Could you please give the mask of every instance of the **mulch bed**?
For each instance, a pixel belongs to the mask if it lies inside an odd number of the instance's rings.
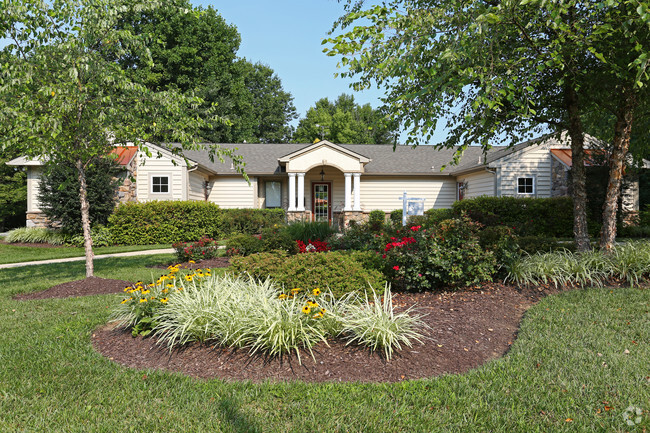
[[[123,280],[105,279],[96,277],[90,277],[84,279],[63,283],[52,287],[43,291],[16,295],[13,299],[20,300],[26,300],[73,297],[91,295],[118,293],[122,293],[125,287],[133,283]]]
[[[196,343],[171,351],[158,345],[154,338],[131,337],[130,332],[110,324],[96,330],[91,337],[96,350],[113,361],[128,367],[140,369],[162,369],[180,372],[198,378],[219,378],[230,381],[245,380],[254,382],[298,380],[308,382],[393,382],[430,377],[444,374],[461,373],[477,367],[489,360],[503,356],[515,339],[524,311],[553,289],[529,289],[523,291],[511,286],[493,283],[476,288],[450,293],[394,294],[395,306],[404,307],[416,305],[419,312],[428,314],[424,319],[431,328],[423,345],[416,342],[412,348],[405,347],[388,362],[382,354],[338,341],[329,341],[329,347],[320,342],[314,349],[315,362],[307,352],[301,351],[302,365],[294,354],[280,358],[270,358],[258,355],[251,356],[246,348],[237,350]]]
[[[315,361],[307,351],[301,351],[302,365],[294,354],[280,358],[270,358],[259,355],[250,355],[247,349],[233,349],[193,343],[171,351],[158,345],[154,338],[132,337],[130,331],[122,329],[111,323],[97,329],[92,335],[92,344],[97,351],[113,361],[128,367],[140,369],[162,369],[181,372],[195,378],[219,378],[230,381],[247,380],[254,382],[298,380],[308,382],[394,382],[464,372],[477,367],[490,360],[503,356],[509,349],[516,337],[519,325],[526,310],[543,296],[560,290],[550,287],[535,287],[523,289],[510,285],[490,283],[481,286],[443,293],[394,293],[394,304],[398,309],[416,305],[417,312],[427,315],[424,320],[430,327],[422,344],[415,342],[412,348],[405,347],[395,352],[391,360],[386,360],[382,352],[372,352],[367,349],[335,340],[328,341],[330,347],[320,342],[314,349]],[[60,284],[42,292],[16,295],[17,300],[56,298],[121,292],[131,282],[90,277],[86,279]],[[187,264],[197,268],[217,267],[210,263]],[[222,268],[228,258],[215,259]]]

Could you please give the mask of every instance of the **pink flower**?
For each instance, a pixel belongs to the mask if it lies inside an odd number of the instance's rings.
[[[385,259],[386,258],[386,254],[383,254],[382,257],[382,259]]]
[[[420,273],[417,275],[420,277],[422,277],[422,274]]]
[[[396,272],[397,271],[399,270],[399,266],[395,265],[397,266],[393,266],[393,268]]]

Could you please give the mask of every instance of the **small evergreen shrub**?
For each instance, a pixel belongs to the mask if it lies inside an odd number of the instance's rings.
[[[521,252],[532,254],[563,250],[575,251],[575,243],[572,241],[559,241],[558,239],[554,238],[535,236],[522,236],[517,238],[517,243]]]
[[[505,276],[512,265],[519,257],[519,246],[514,235],[513,230],[505,226],[491,226],[479,231],[479,243],[484,250],[490,251],[494,254],[501,276]]]
[[[386,219],[386,215],[384,211],[380,210],[374,210],[369,213],[368,226],[369,230],[373,233],[377,233],[381,232],[384,228]]]
[[[220,209],[221,218],[219,228],[220,236],[228,236],[241,233],[248,234],[257,234],[261,233],[263,229],[277,227],[284,225],[286,220],[286,212],[282,209]]]
[[[248,256],[252,254],[256,254],[264,251],[264,245],[260,236],[245,234],[232,235],[227,241],[226,246],[226,254],[229,256]]]
[[[181,263],[187,262],[191,260],[196,261],[215,258],[219,255],[219,243],[209,237],[204,237],[196,242],[179,242],[172,244],[172,248],[174,248],[177,260]]]
[[[258,253],[279,250],[291,255],[295,254],[299,252],[299,247],[296,241],[294,241],[287,231],[282,228],[271,228],[264,229],[260,235],[239,234],[230,237],[227,242],[227,249],[226,254],[229,256],[246,256]]]
[[[255,254],[247,257],[234,257],[231,262],[231,268],[236,275],[250,275],[255,278],[262,280],[270,278],[277,284],[284,287],[286,291],[296,288],[318,288],[331,290],[335,297],[339,297],[351,292],[363,292],[370,287],[384,287],[386,279],[379,271],[368,269],[352,257],[342,252],[331,252],[315,254],[299,254],[292,256],[288,256],[283,252],[276,252]]]
[[[389,217],[391,222],[396,226],[402,226],[402,222],[403,210],[401,209],[396,209],[391,212]]]

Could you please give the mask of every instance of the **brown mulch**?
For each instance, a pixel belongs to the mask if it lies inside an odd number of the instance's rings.
[[[117,293],[121,293],[126,286],[132,285],[132,282],[122,280],[106,279],[95,277],[91,277],[83,279],[64,283],[52,287],[43,291],[16,295],[13,299],[20,300],[32,300],[37,299],[60,298],[73,297],[91,295]]]
[[[215,258],[202,260],[198,262],[194,263],[185,262],[183,263],[170,263],[167,265],[156,265],[150,267],[160,269],[166,269],[170,265],[179,265],[181,268],[193,270],[197,269],[220,268],[224,268],[230,266],[230,259],[227,257],[217,257]]]
[[[450,293],[394,294],[394,304],[402,309],[415,304],[420,312],[428,315],[423,320],[431,327],[423,344],[415,342],[412,348],[406,347],[395,353],[389,362],[382,354],[339,341],[329,341],[329,347],[320,342],[314,349],[315,360],[305,351],[301,352],[302,366],[295,355],[282,358],[269,358],[258,355],[251,356],[246,348],[238,350],[194,343],[172,351],[157,345],[154,338],[131,337],[130,332],[109,324],[96,330],[91,337],[96,350],[113,361],[128,367],[142,369],[162,369],[180,372],[198,378],[220,378],[226,380],[275,381],[298,380],[309,382],[337,381],[368,382],[392,382],[430,377],[445,374],[465,372],[490,360],[503,356],[515,339],[523,315],[528,308],[543,296],[555,290],[534,288],[521,290],[516,287],[493,283],[476,288]]]

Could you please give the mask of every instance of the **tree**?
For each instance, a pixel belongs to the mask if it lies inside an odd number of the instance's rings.
[[[603,102],[620,101],[618,112],[629,111],[626,102],[633,100],[624,89],[629,87],[629,75],[635,75],[641,84],[635,83],[634,92],[642,87],[647,78],[644,67],[647,57],[645,40],[648,16],[645,2],[582,1],[550,2],[539,0],[507,1],[429,1],[407,0],[390,2],[363,10],[364,1],[348,2],[348,14],[338,22],[344,29],[354,24],[352,30],[325,40],[332,46],[326,50],[329,55],[341,55],[341,64],[348,69],[342,76],[359,76],[354,88],[360,89],[376,84],[387,89],[384,109],[393,120],[400,122],[410,133],[409,143],[418,144],[421,138],[430,139],[439,118],[447,118],[448,138],[438,146],[460,146],[457,158],[469,144],[481,144],[487,151],[491,141],[503,134],[514,144],[544,124],[558,133],[565,128],[571,137],[573,158],[574,232],[578,249],[589,249],[585,210],[586,201],[583,158],[583,115],[592,110],[602,110]],[[607,62],[602,53],[626,51],[630,51],[621,63]],[[624,121],[618,130],[624,134],[630,129]],[[610,159],[610,168],[617,166],[618,155]],[[610,80],[605,87],[597,86],[604,77]],[[622,68],[622,63],[631,59],[629,69]],[[611,189],[612,194],[620,190],[620,185]]]
[[[181,153],[183,148],[196,148],[197,132],[209,126],[207,118],[193,115],[196,107],[203,103],[202,99],[172,91],[153,91],[130,80],[117,62],[109,60],[136,56],[145,60],[148,52],[145,38],[117,28],[117,24],[126,14],[151,10],[161,5],[156,1],[138,2],[115,0],[64,0],[55,2],[10,0],[5,2],[0,36],[11,41],[2,51],[0,58],[3,62],[0,74],[0,132],[2,147],[33,157],[45,155],[54,160],[68,159],[74,165],[79,182],[79,199],[86,256],[86,276],[93,276],[93,257],[86,175],[90,165],[110,151],[115,143],[139,143],[147,153],[146,142],[161,137],[181,143],[173,152]],[[210,152],[220,158],[231,153],[213,147]],[[209,121],[215,123],[220,120],[215,117]]]
[[[65,231],[77,234],[82,232],[82,221],[78,198],[80,186],[76,170],[71,160],[47,160],[39,186],[39,199],[40,207],[50,221],[58,222]],[[91,228],[97,224],[106,224],[117,202],[117,190],[119,183],[115,176],[118,174],[119,169],[114,159],[103,157],[91,162],[85,171],[87,196],[89,207],[88,211]]]
[[[0,231],[3,231],[21,226],[25,224],[25,218],[27,195],[26,173],[23,167],[15,167],[7,166],[6,162],[18,156],[17,154],[10,154],[0,150]]]
[[[230,121],[204,133],[205,138],[213,142],[286,142],[290,135],[289,122],[296,117],[292,96],[282,88],[281,80],[268,66],[252,63],[236,56],[241,38],[234,25],[230,25],[212,8],[193,8],[188,0],[172,0],[164,7],[143,11],[135,11],[120,22],[119,27],[140,35],[151,35],[150,47],[153,64],[147,65],[147,58],[129,57],[121,59],[121,65],[127,69],[134,80],[156,91],[174,89],[184,92],[195,92],[205,101],[200,110],[216,105],[214,113]],[[187,13],[179,14],[178,9],[187,9]]]
[[[316,101],[315,106],[308,109],[305,118],[301,119],[293,137],[293,141],[298,143],[311,142],[317,139],[326,139],[332,142],[342,144],[384,144],[393,143],[396,138],[393,126],[384,123],[385,117],[379,110],[375,110],[368,104],[361,106],[355,102],[352,95],[342,94],[332,103],[327,97]]]

